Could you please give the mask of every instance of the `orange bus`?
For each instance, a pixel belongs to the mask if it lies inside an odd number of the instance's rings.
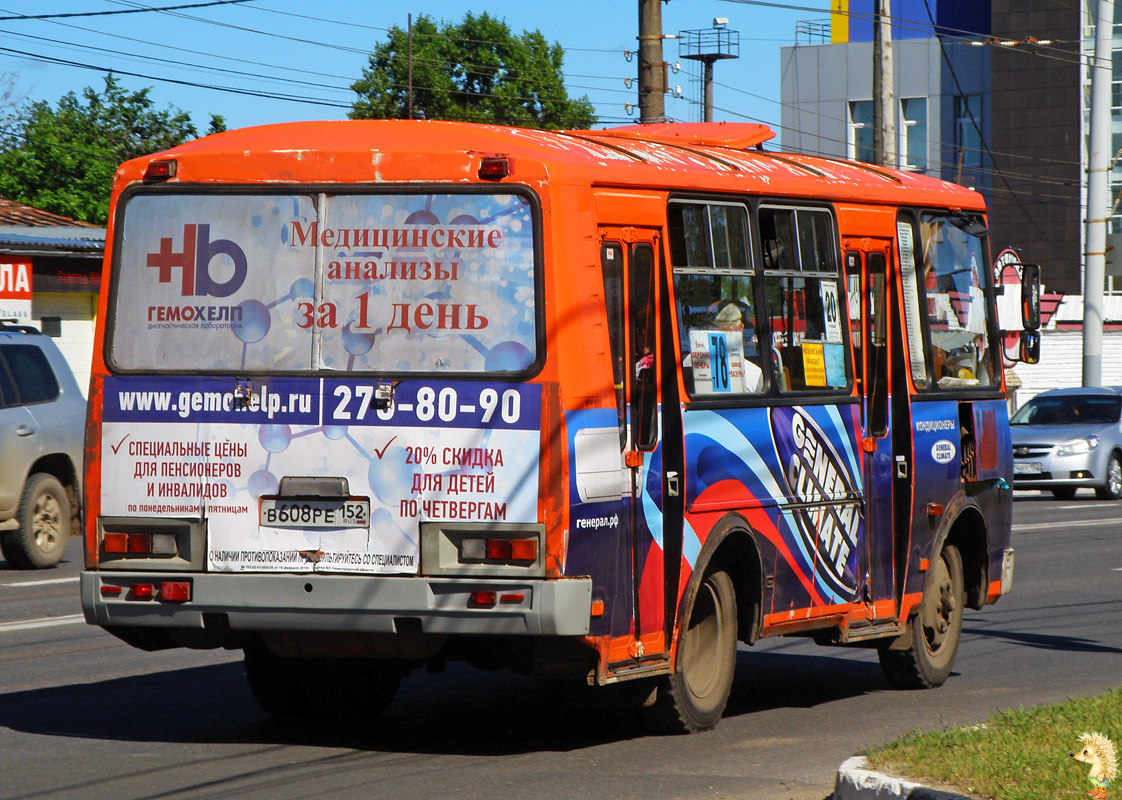
[[[87,619],[138,648],[241,648],[254,697],[276,715],[380,714],[409,670],[454,659],[605,684],[629,682],[653,719],[687,732],[714,727],[728,700],[738,644],[791,633],[825,644],[875,647],[892,684],[935,687],[949,675],[965,610],[994,602],[1011,587],[1011,461],[1001,347],[983,201],[974,191],[907,172],[763,150],[773,132],[757,124],[673,124],[588,131],[547,132],[429,121],[344,121],[286,124],[222,133],[122,165],[114,183],[89,406],[83,608]]]

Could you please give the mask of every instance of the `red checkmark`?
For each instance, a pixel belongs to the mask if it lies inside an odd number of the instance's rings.
[[[118,450],[122,446],[124,442],[131,434],[125,434],[127,435],[120,440],[117,445],[111,445],[111,448],[114,454],[117,454]]]
[[[376,449],[378,448],[373,448],[374,452],[380,460],[388,449],[389,445],[397,438],[395,434],[395,436],[391,438],[381,450]]]

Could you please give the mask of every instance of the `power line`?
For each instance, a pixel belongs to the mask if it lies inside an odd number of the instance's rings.
[[[220,6],[245,3],[252,0],[209,0],[209,2],[202,2],[162,7],[141,7],[132,9],[90,12],[77,12],[31,15],[13,15],[0,17],[0,21],[29,20],[46,20],[64,18],[89,17],[129,14],[155,11],[159,12],[180,9]]]
[[[966,104],[967,113],[979,137],[981,143],[1002,182],[1010,192],[1014,200],[1041,237],[1049,244],[1059,252],[1060,248],[1044,230],[1016,195],[1004,173],[995,160],[980,126],[975,118],[968,104]],[[941,35],[936,31],[936,36],[944,62],[951,75],[959,96],[964,96],[957,74],[944,46]],[[924,0],[924,6],[933,25],[934,21],[928,0]]]
[[[136,77],[190,87],[279,100],[284,100],[340,108],[350,108],[352,105],[313,98],[240,88],[214,85],[161,77],[140,73],[37,54],[9,48],[0,47],[0,52],[16,55],[44,62],[107,73]]]
[[[161,51],[169,50],[203,56],[220,60],[265,67],[303,74],[343,80],[354,80],[351,76],[338,75],[293,67],[249,60],[227,55],[220,55],[203,51],[186,48],[163,41],[158,44]],[[110,32],[90,29],[80,26],[54,20],[45,20],[51,24],[82,32],[145,45],[151,45],[152,41]],[[91,45],[80,45],[75,42],[69,42],[74,47],[86,47],[98,49]],[[31,34],[19,34],[11,33],[10,35],[26,37]],[[136,55],[137,59],[145,56]],[[57,46],[60,42],[52,42]]]
[[[7,36],[44,42],[57,46],[63,46],[75,49],[143,61],[154,62],[179,68],[229,74],[289,84],[296,84],[338,91],[349,91],[349,85],[345,87],[330,87],[321,82],[304,81],[280,76],[273,76],[209,65],[191,64],[155,56],[121,52],[86,44],[71,43],[64,45],[45,37],[19,33],[0,33],[0,36]],[[331,76],[317,72],[322,77],[333,77],[349,81],[347,76]],[[255,62],[243,61],[242,63],[257,63]]]

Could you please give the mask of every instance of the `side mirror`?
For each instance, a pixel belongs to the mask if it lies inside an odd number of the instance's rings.
[[[1040,266],[1035,264],[1023,264],[1021,278],[1021,307],[1023,327],[1026,332],[1039,330],[1040,324]],[[1039,343],[1039,336],[1037,342],[1037,351]]]
[[[1019,361],[1028,364],[1034,364],[1039,363],[1040,355],[1041,336],[1039,330],[1022,330],[1020,336],[1019,357]]]

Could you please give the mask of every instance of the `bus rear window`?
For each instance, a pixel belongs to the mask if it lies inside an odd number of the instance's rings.
[[[125,202],[115,248],[108,358],[121,371],[299,372],[304,371],[372,372],[377,374],[442,373],[515,374],[529,370],[538,360],[533,208],[525,197],[514,194],[230,194],[140,193]]]

